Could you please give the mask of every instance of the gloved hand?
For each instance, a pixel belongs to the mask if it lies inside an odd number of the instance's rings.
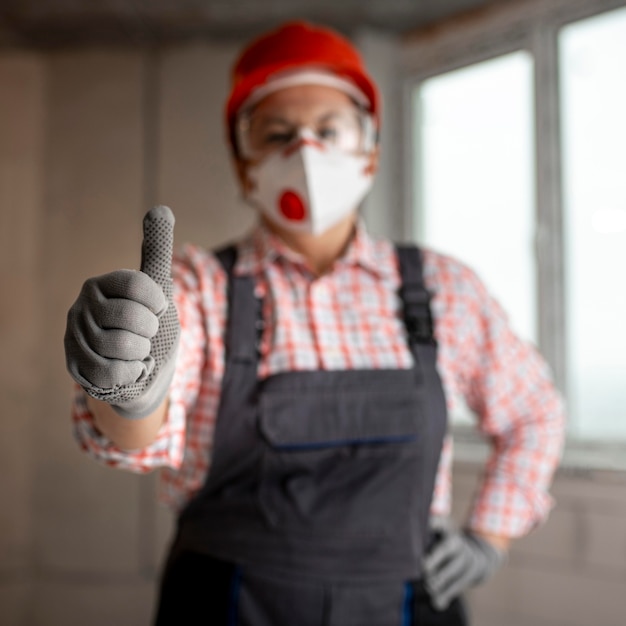
[[[434,607],[439,610],[445,610],[453,599],[470,587],[486,581],[506,560],[506,553],[498,549],[486,540],[467,530],[461,531],[447,529],[442,532],[442,539],[437,542],[424,561],[424,582]]]
[[[77,299],[69,310],[64,343],[68,371],[90,396],[108,403],[121,415],[132,419],[146,416],[158,407],[166,395],[173,375],[180,328],[172,294],[171,262],[172,258],[174,217],[169,207],[157,206],[144,216],[141,271],[121,270],[89,279],[85,282]]]

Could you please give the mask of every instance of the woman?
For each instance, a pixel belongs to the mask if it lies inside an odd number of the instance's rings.
[[[471,271],[445,256],[370,238],[357,210],[370,187],[377,167],[380,106],[377,89],[353,45],[329,29],[291,22],[253,42],[237,60],[225,115],[242,192],[259,213],[259,225],[248,238],[215,254],[188,245],[172,263],[173,215],[163,206],[146,215],[141,273],[123,270],[88,280],[68,315],[66,350],[68,369],[80,386],[74,409],[77,436],[85,448],[104,462],[137,472],[163,466],[164,495],[180,514],[163,580],[156,624],[333,625],[467,624],[459,594],[489,577],[503,562],[510,539],[524,534],[545,517],[551,505],[547,489],[561,448],[562,407],[540,356],[512,333],[501,310]],[[446,405],[456,393],[463,395],[496,445],[468,524],[460,532],[438,522],[449,517],[451,445],[446,435]]]

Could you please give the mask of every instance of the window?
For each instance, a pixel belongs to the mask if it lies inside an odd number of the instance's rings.
[[[626,8],[613,9],[619,2],[598,0],[573,4],[565,1],[504,8],[481,18],[405,43],[404,58],[407,75],[407,119],[413,128],[411,150],[407,150],[407,212],[416,240],[461,259],[474,268],[508,312],[514,327],[521,336],[536,342],[554,369],[557,382],[566,395],[570,419],[570,447],[591,441],[626,442],[626,139]]]
[[[559,50],[561,81],[566,301],[567,320],[568,382],[571,427],[575,434],[582,437],[626,439],[626,8],[565,26],[559,33]]]
[[[425,80],[416,90],[414,101],[420,124],[416,149],[420,150],[421,175],[416,178],[415,197],[423,209],[415,222],[415,237],[433,248],[466,261],[478,273],[511,316],[513,325],[523,337],[536,340],[535,316],[536,304],[534,237],[533,113],[532,57],[522,50]]]

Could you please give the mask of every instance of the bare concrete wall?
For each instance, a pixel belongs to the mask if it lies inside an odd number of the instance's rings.
[[[226,92],[227,70],[238,47],[199,45],[151,52],[136,50],[82,50],[46,55],[17,54],[0,56],[0,264],[4,297],[0,317],[0,623],[7,626],[149,624],[157,573],[171,529],[171,516],[154,502],[156,476],[135,476],[101,467],[84,456],[72,441],[68,412],[70,383],[63,364],[62,339],[66,312],[85,277],[120,267],[138,266],[142,215],[152,201],[170,204],[177,214],[177,243],[188,239],[211,246],[242,233],[251,225],[252,213],[240,203],[224,139],[221,108]],[[515,546],[508,566],[492,583],[471,597],[477,625],[571,626],[623,624],[623,591],[626,587],[626,483],[622,474],[563,473],[554,487],[560,504],[547,525]],[[455,516],[461,521],[478,476],[474,465],[457,464],[455,478]],[[377,55],[374,71],[388,71],[392,64],[392,45],[370,33],[363,41],[364,51]],[[375,194],[382,202],[395,196],[393,168],[383,160],[384,173]],[[400,227],[388,214],[376,221],[375,229],[397,235]]]
[[[0,205],[0,283],[3,295],[0,312],[0,621],[19,619],[22,605],[29,595],[33,553],[32,549],[33,521],[31,506],[35,459],[33,439],[37,409],[36,397],[41,375],[39,341],[42,332],[38,274],[40,265],[42,168],[44,101],[44,72],[40,60],[34,55],[16,54],[0,57]]]
[[[547,523],[513,545],[507,564],[490,583],[469,594],[476,626],[581,626],[585,625],[620,626],[626,622],[624,595],[626,588],[626,478],[625,473],[568,469],[559,470],[553,489],[557,504]],[[462,520],[480,473],[474,464],[457,463],[455,467],[455,519]]]
[[[171,527],[170,514],[155,503],[156,476],[136,476],[104,468],[87,458],[72,441],[69,411],[71,384],[65,371],[62,344],[66,313],[86,277],[121,267],[137,267],[140,257],[141,217],[151,202],[168,202],[178,214],[177,241],[192,239],[208,246],[240,233],[251,224],[252,215],[239,204],[223,138],[219,109],[226,93],[227,73],[234,52],[226,46],[175,51],[158,56],[139,50],[80,50],[48,55],[9,55],[0,58],[0,227],[4,304],[0,318],[1,353],[0,488],[0,624],[147,624],[152,610],[155,578]]]

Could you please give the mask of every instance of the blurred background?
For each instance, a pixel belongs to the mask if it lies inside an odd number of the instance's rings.
[[[214,246],[248,231],[254,216],[240,200],[226,144],[222,112],[231,64],[247,39],[289,18],[305,18],[338,28],[355,41],[384,93],[381,172],[363,210],[371,231],[399,240],[416,241],[455,255],[474,267],[507,309],[517,332],[540,346],[567,401],[570,415],[567,450],[552,491],[558,503],[548,523],[514,545],[507,568],[470,598],[476,626],[622,626],[626,621],[626,130],[626,6],[624,0],[106,0],[0,0],[0,380],[0,622],[3,626],[142,625],[150,623],[157,576],[172,527],[171,514],[155,502],[156,475],[134,476],[100,466],[85,456],[73,442],[69,414],[71,383],[65,371],[62,343],[66,312],[86,277],[139,263],[142,215],[154,202],[169,204],[177,215],[176,240]],[[454,516],[461,523],[476,486],[486,449],[470,428],[472,417],[461,408],[452,418],[457,448],[454,481]]]

